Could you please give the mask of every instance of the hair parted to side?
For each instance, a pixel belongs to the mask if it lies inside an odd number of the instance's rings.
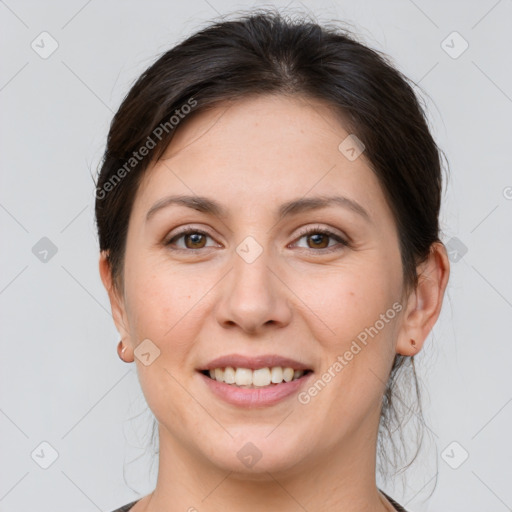
[[[439,242],[439,217],[442,187],[441,152],[430,133],[425,113],[408,79],[397,70],[385,55],[362,44],[348,31],[332,22],[320,25],[303,15],[291,18],[276,10],[264,9],[241,14],[237,19],[213,22],[166,52],[140,76],[123,101],[112,121],[97,183],[95,208],[100,249],[107,252],[114,284],[121,291],[123,287],[123,262],[129,218],[140,181],[149,165],[159,159],[173,138],[173,115],[178,129],[187,111],[192,116],[222,103],[254,95],[271,94],[293,95],[322,101],[338,114],[342,126],[361,140],[365,147],[364,155],[378,179],[393,214],[398,229],[405,293],[414,290],[418,282],[416,267],[427,259],[433,242]],[[423,437],[420,393],[413,357],[396,355],[385,391],[379,429],[379,470],[386,479],[388,462],[398,469],[408,458],[405,445],[403,455],[393,442],[393,459],[382,446],[383,437],[401,430],[406,416],[419,420],[419,444],[410,464],[417,454]],[[407,393],[406,386],[396,386],[397,379],[406,372],[410,373],[416,401],[408,407],[400,396]],[[151,147],[146,158],[130,161],[140,148],[148,146],[151,139]]]

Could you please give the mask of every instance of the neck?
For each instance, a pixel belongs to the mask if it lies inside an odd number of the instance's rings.
[[[244,512],[259,512],[263,510],[278,510],[284,512],[303,510],[310,512],[329,510],[344,512],[383,512],[393,509],[377,489],[375,478],[377,427],[368,432],[360,429],[347,435],[341,446],[331,446],[326,453],[315,453],[314,459],[302,461],[291,470],[269,471],[247,474],[221,469],[186,447],[171,435],[167,429],[159,425],[160,452],[158,478],[155,490],[148,498],[144,512],[173,512],[177,511],[198,512],[216,512],[220,510],[237,510],[242,503]]]

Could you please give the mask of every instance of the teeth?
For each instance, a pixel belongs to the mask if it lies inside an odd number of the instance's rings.
[[[283,369],[280,367],[273,367],[271,370],[271,382],[277,384],[282,382],[283,380]]]
[[[245,385],[251,385],[252,383],[252,370],[243,368],[237,368],[235,372],[235,381],[236,385],[240,386]]]
[[[234,384],[236,381],[236,375],[235,370],[231,367],[226,367],[224,371],[224,382],[230,384]]]
[[[271,382],[271,371],[267,368],[263,368],[261,369],[257,369],[252,372],[252,385],[259,387],[268,386]]]
[[[293,379],[294,375],[294,371],[293,369],[288,367],[283,370],[283,378],[285,382],[289,382]]]
[[[218,381],[243,387],[264,387],[273,384],[279,384],[283,382],[289,382],[298,379],[304,375],[304,370],[295,370],[290,367],[280,367],[264,368],[253,370],[245,368],[239,368],[228,367],[224,368],[217,368],[208,370],[211,378]]]

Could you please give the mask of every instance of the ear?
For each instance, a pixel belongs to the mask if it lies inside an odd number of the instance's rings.
[[[113,319],[116,327],[122,339],[129,339],[129,332],[127,328],[128,324],[125,308],[124,300],[115,286],[112,279],[111,266],[108,257],[108,252],[103,251],[100,253],[99,266],[99,270],[101,279],[109,297]]]
[[[427,260],[418,267],[418,284],[416,288],[409,296],[396,346],[396,352],[405,356],[412,356],[418,353],[422,348],[425,340],[439,317],[446,287],[449,279],[450,265],[445,245],[440,242],[435,242],[432,246]],[[410,340],[414,340],[414,345]]]

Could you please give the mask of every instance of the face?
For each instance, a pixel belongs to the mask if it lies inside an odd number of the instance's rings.
[[[349,134],[327,106],[310,99],[265,96],[237,101],[190,118],[181,125],[163,158],[148,169],[137,193],[129,223],[124,266],[124,291],[119,300],[119,329],[133,350],[145,339],[159,356],[147,365],[135,357],[143,394],[160,425],[160,450],[171,446],[194,461],[244,475],[303,469],[361,443],[376,431],[382,395],[395,353],[401,327],[403,282],[398,236],[390,208],[364,154],[354,159],[353,152],[338,149]],[[342,198],[320,206],[310,200],[335,196]],[[190,196],[197,202],[171,202],[170,196]]]

